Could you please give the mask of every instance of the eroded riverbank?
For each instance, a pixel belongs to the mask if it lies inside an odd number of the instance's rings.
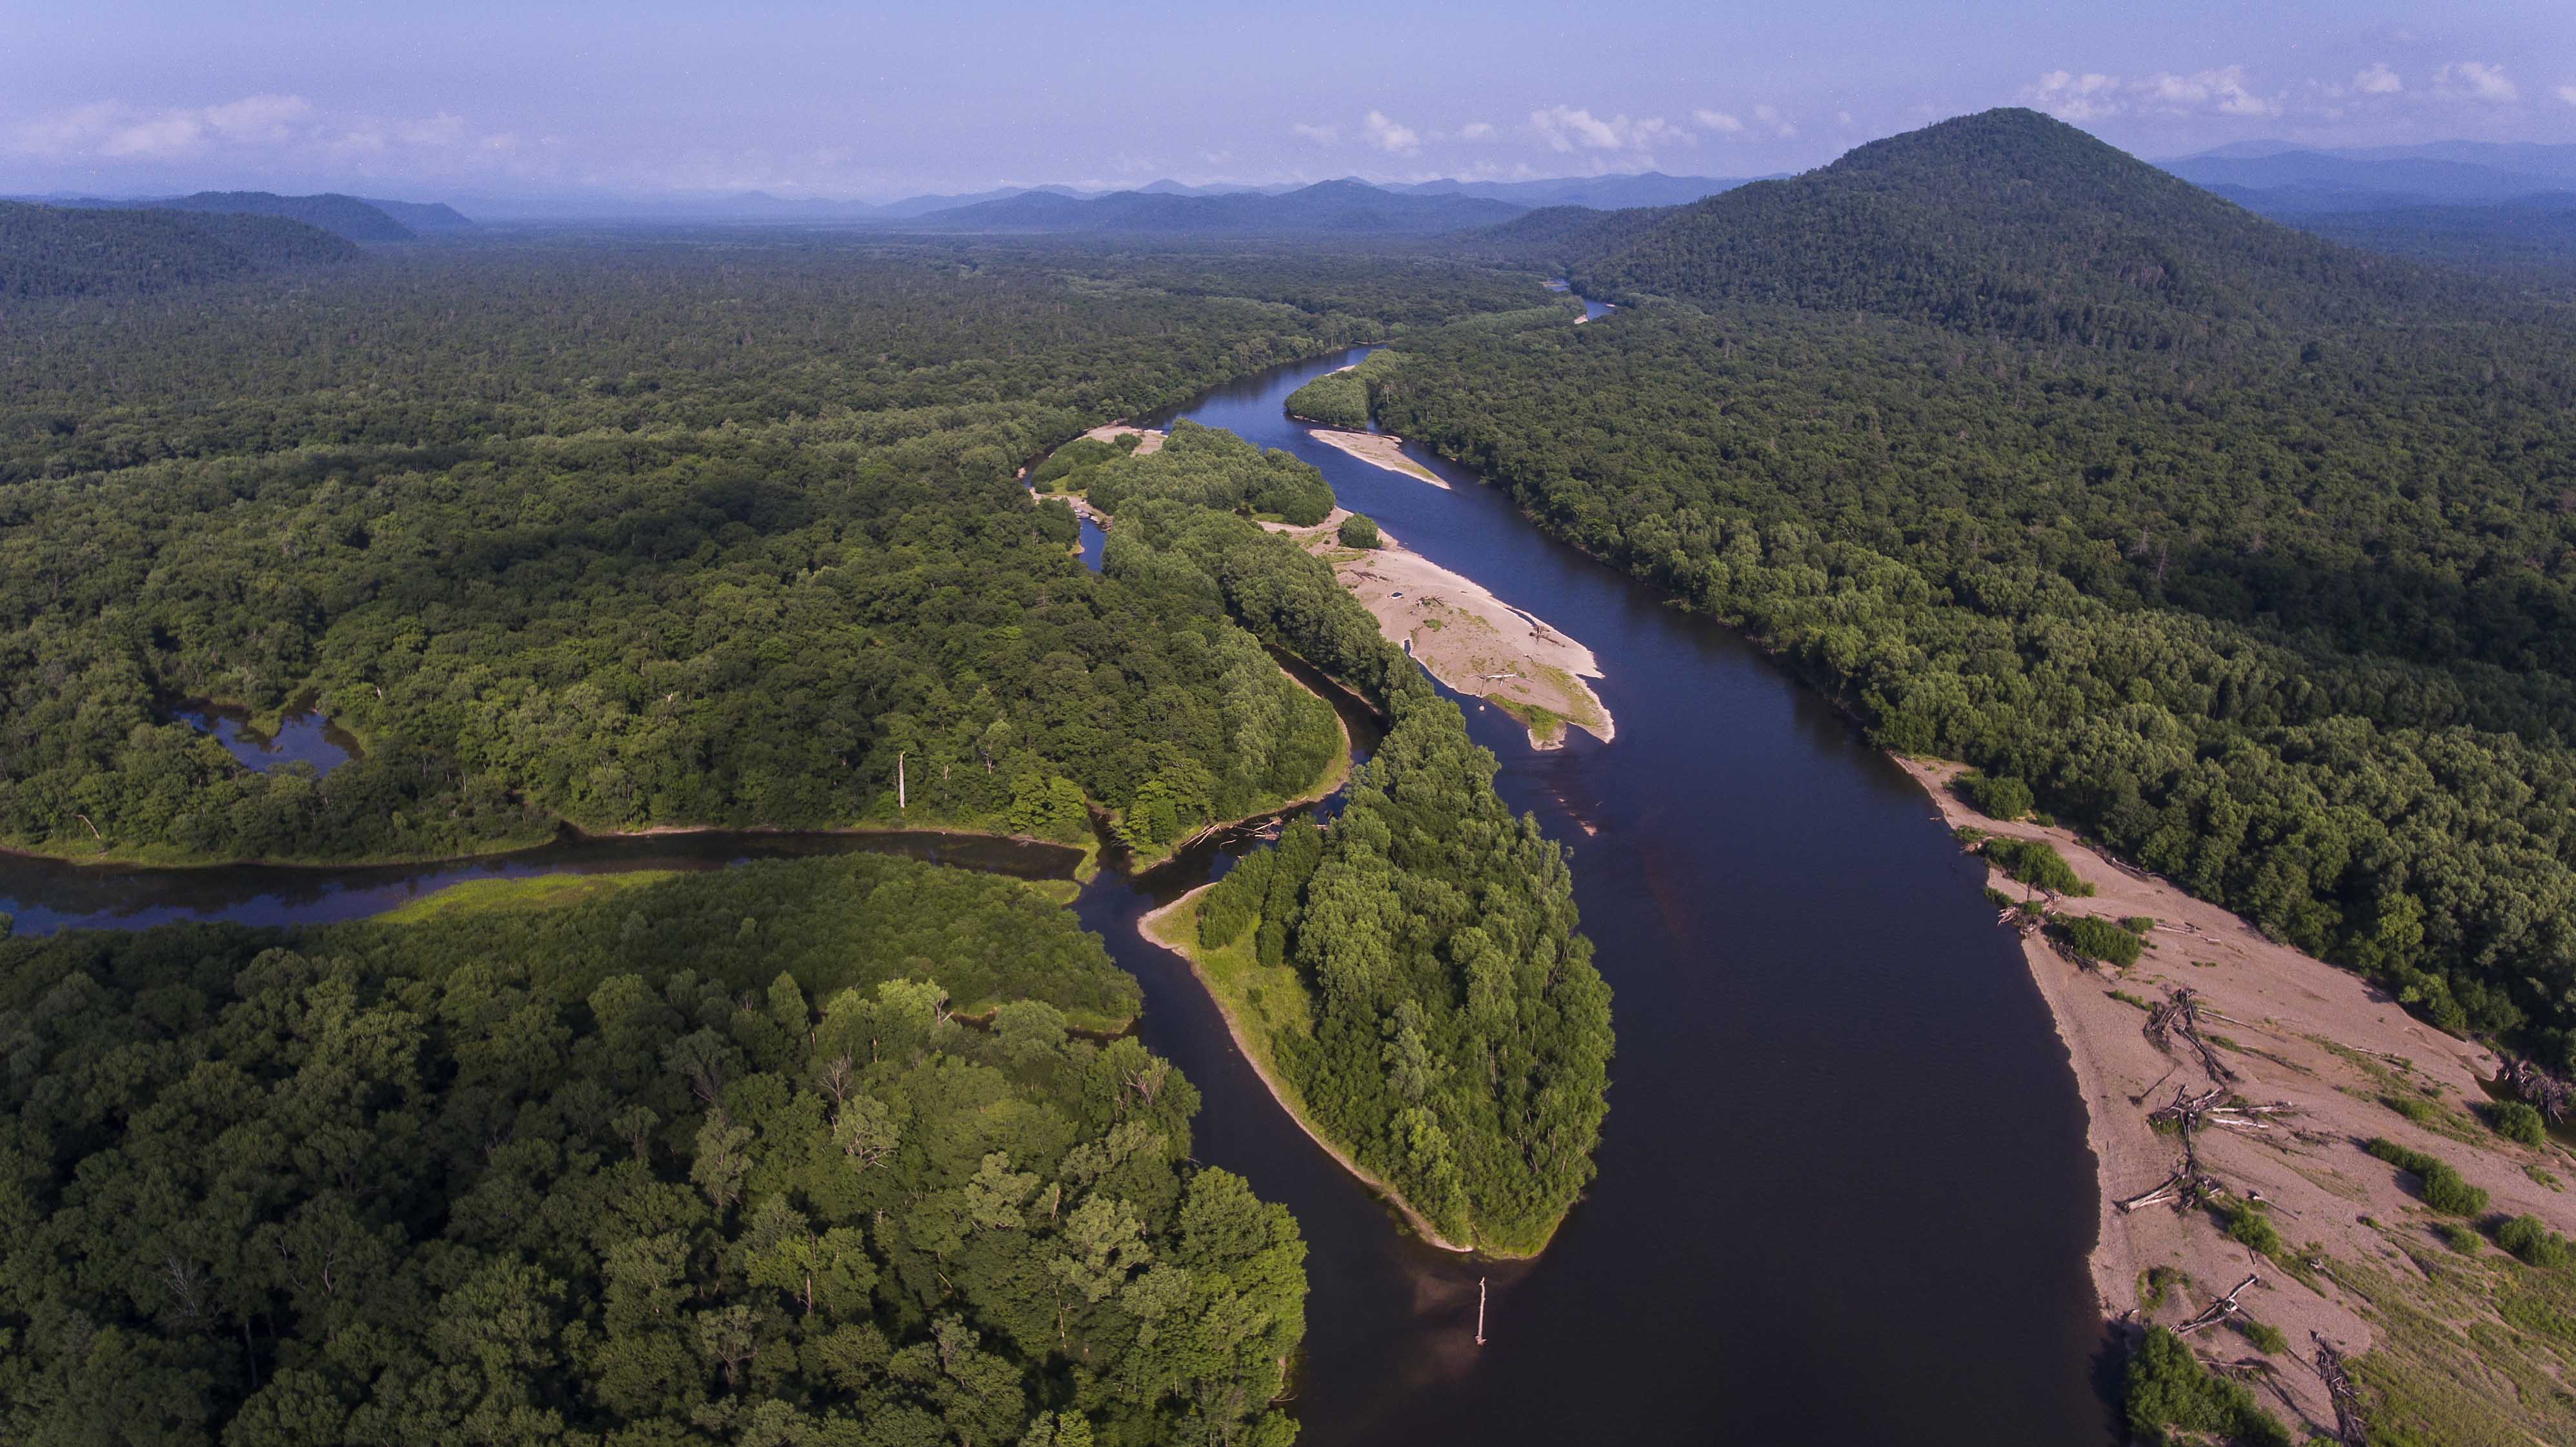
[[[2440,1158],[2489,1196],[2495,1214],[2537,1216],[2561,1232],[2576,1232],[2576,1206],[2559,1177],[2576,1159],[2558,1144],[2514,1145],[2477,1118],[2500,1064],[2491,1050],[2422,1022],[2366,979],[2266,937],[2239,917],[2107,856],[2064,828],[1981,816],[1947,786],[1962,770],[1946,762],[1899,759],[1950,825],[2051,844],[2095,893],[2051,901],[2057,914],[2144,922],[2145,952],[2128,968],[2078,964],[2036,933],[2021,936],[2020,948],[2069,1054],[2087,1111],[2099,1201],[2091,1274],[2106,1313],[2176,1324],[2249,1275],[2256,1279],[2240,1300],[2246,1319],[2280,1330],[2291,1348],[2274,1380],[2311,1430],[2330,1434],[2336,1415],[2319,1377],[2303,1369],[2313,1334],[2355,1355],[2380,1342],[2369,1285],[2378,1272],[2417,1281],[2438,1220],[2397,1171],[2362,1148],[2382,1137]],[[2238,1201],[2260,1202],[2263,1217],[2308,1267],[2293,1270],[2221,1232],[2221,1200],[2188,1209],[2160,1200],[2123,1210],[2122,1203],[2150,1195],[2182,1166],[2177,1138],[2149,1121],[2153,1110],[2212,1090],[2283,1110],[2245,1126],[2205,1128],[2194,1135],[2199,1167]],[[2146,1027],[2149,1009],[2188,990],[2206,1014],[2210,1061],[2179,1041],[2159,1045]],[[2433,1365],[2472,1391],[2482,1371],[2469,1353]],[[2025,891],[1996,872],[1989,884],[2018,898]],[[2465,1343],[2479,1313],[2467,1311],[2456,1324]],[[2434,1304],[2410,1299],[2405,1314],[2420,1319]],[[2187,1282],[2156,1292],[2150,1280]]]

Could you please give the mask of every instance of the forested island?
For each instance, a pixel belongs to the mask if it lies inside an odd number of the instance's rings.
[[[1248,948],[1250,976],[1202,961],[1203,975],[1285,1105],[1391,1191],[1444,1243],[1511,1256],[1542,1248],[1591,1176],[1612,1047],[1608,991],[1579,932],[1563,855],[1530,818],[1515,820],[1493,791],[1494,756],[1468,740],[1462,719],[1318,558],[1252,519],[1318,523],[1333,507],[1331,488],[1307,465],[1184,421],[1157,453],[1100,464],[1088,495],[1116,517],[1103,562],[1107,577],[1161,577],[1219,598],[1252,631],[1302,656],[1375,701],[1393,722],[1329,829],[1293,824],[1276,847],[1251,853],[1159,938],[1189,952]]]

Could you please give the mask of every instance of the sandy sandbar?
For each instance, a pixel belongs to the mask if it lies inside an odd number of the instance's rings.
[[[1384,547],[1367,551],[1340,547],[1336,531],[1346,511],[1339,509],[1313,529],[1264,524],[1293,537],[1332,565],[1338,579],[1376,618],[1384,636],[1402,646],[1444,685],[1511,711],[1527,726],[1534,748],[1561,747],[1567,726],[1579,728],[1606,743],[1616,737],[1612,716],[1585,680],[1603,677],[1593,652],[1532,614],[1503,602],[1478,582],[1433,563],[1382,531]]]
[[[1113,423],[1094,428],[1082,434],[1085,438],[1105,442],[1112,442],[1121,435],[1136,435],[1141,439],[1134,450],[1134,455],[1149,455],[1160,450],[1168,436],[1164,431],[1139,428],[1125,423]]]
[[[1402,438],[1388,434],[1356,431],[1311,425],[1308,432],[1315,439],[1374,466],[1401,474],[1444,490],[1450,490],[1450,484],[1421,464],[1402,454]]]
[[[2576,1232],[2576,1198],[2536,1181],[2526,1169],[2566,1171],[2566,1151],[2513,1145],[2477,1123],[2472,1113],[2499,1064],[2491,1051],[2417,1019],[2363,978],[2265,937],[2239,917],[2105,856],[2064,829],[1981,817],[1946,786],[1962,769],[1954,763],[1899,758],[1951,825],[2051,843],[2097,893],[2052,904],[2057,913],[2154,919],[2143,958],[2125,971],[2079,966],[2036,935],[2021,940],[2028,968],[2053,1014],[2085,1103],[2100,1200],[2091,1276],[2107,1317],[2139,1310],[2141,1273],[2158,1266],[2181,1267],[2193,1281],[2151,1316],[2167,1326],[2185,1319],[2252,1271],[2262,1282],[2243,1297],[2248,1316],[2283,1330],[2303,1362],[2312,1329],[2356,1355],[2374,1340],[2359,1306],[2320,1271],[2314,1288],[2220,1234],[2209,1213],[2151,1205],[2123,1213],[2115,1203],[2151,1191],[2180,1165],[2179,1144],[2151,1128],[2147,1115],[2185,1087],[2196,1094],[2220,1083],[2254,1103],[2289,1102],[2298,1113],[2266,1131],[2199,1133],[2202,1162],[2234,1190],[2259,1194],[2286,1241],[2413,1280],[2419,1271],[2392,1242],[2391,1230],[2427,1237],[2433,1218],[2390,1166],[2364,1153],[2360,1143],[2383,1135],[2451,1163],[2505,1215],[2536,1214],[2563,1232]],[[2224,1019],[2203,1025],[2238,1080],[2214,1082],[2188,1051],[2170,1055],[2146,1038],[2141,1000],[2157,1004],[2187,986]],[[2315,1427],[2335,1421],[2317,1377],[2293,1362],[2275,1376]],[[2430,1102],[2443,1129],[2422,1127],[2382,1102],[2392,1095]],[[2219,1333],[2194,1342],[2231,1354],[2245,1350],[2241,1339]],[[1989,883],[2019,899],[2026,891],[1997,872]]]

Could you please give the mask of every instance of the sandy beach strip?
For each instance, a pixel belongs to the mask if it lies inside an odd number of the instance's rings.
[[[1403,647],[1445,686],[1513,713],[1527,728],[1534,749],[1561,748],[1567,727],[1578,728],[1606,744],[1615,738],[1615,720],[1586,680],[1604,676],[1592,651],[1534,614],[1500,601],[1485,586],[1414,553],[1382,528],[1382,547],[1368,551],[1339,546],[1336,532],[1346,512],[1339,509],[1313,529],[1264,524],[1293,537],[1332,566],[1339,582],[1376,617],[1383,636]]]
[[[1091,429],[1082,434],[1083,438],[1113,443],[1118,436],[1134,435],[1140,438],[1133,455],[1149,455],[1161,449],[1167,437],[1164,431],[1139,428],[1125,423],[1112,423]]]
[[[2264,936],[2241,918],[2106,856],[2065,829],[1978,815],[1949,788],[1961,765],[1899,757],[1948,825],[2050,843],[2097,893],[2050,903],[2057,914],[2153,919],[2142,959],[2124,970],[2076,964],[2038,934],[2020,940],[2027,967],[2054,1019],[2085,1104],[2099,1197],[2091,1277],[2107,1317],[2140,1311],[2143,1274],[2160,1267],[2188,1272],[2191,1284],[2147,1316],[2172,1326],[2251,1273],[2261,1279],[2243,1298],[2247,1317],[2283,1330],[2303,1362],[2312,1330],[2355,1355],[2375,1340],[2364,1301],[2343,1292],[2328,1265],[2305,1281],[2221,1234],[2210,1212],[2154,1204],[2123,1212],[2117,1203],[2151,1192],[2181,1165],[2178,1140],[2152,1128],[2150,1111],[2220,1085],[2248,1101],[2293,1107],[2262,1130],[2205,1129],[2196,1136],[2202,1165],[2240,1196],[2259,1197],[2279,1234],[2312,1259],[2317,1253],[2409,1281],[2421,1278],[2408,1253],[2437,1221],[2390,1166],[2360,1148],[2380,1136],[2441,1158],[2492,1196],[2495,1213],[2539,1216],[2561,1232],[2576,1232],[2576,1199],[2532,1175],[2566,1172],[2570,1153],[2554,1144],[2534,1149],[2503,1140],[2473,1116],[2500,1064],[2490,1050],[2417,1019],[2369,981]],[[2215,1080],[2190,1050],[2163,1050],[2146,1035],[2147,1008],[2188,987],[2216,1017],[2203,1027],[2234,1079]],[[2287,1369],[2276,1376],[2313,1426],[2334,1423],[2332,1407],[2313,1372]],[[2022,899],[2026,887],[1990,872],[1990,885]],[[2237,1351],[2243,1343],[2193,1337],[2207,1351]],[[2422,1123],[2386,1102],[2404,1099]]]
[[[1419,463],[1403,455],[1401,438],[1387,434],[1356,431],[1309,424],[1309,436],[1371,465],[1407,476],[1443,490],[1450,490],[1450,484]]]

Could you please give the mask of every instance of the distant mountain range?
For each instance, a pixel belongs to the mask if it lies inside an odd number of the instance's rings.
[[[966,229],[1043,230],[1111,230],[1111,221],[1129,217],[1137,229],[1198,229],[1185,218],[1204,214],[1211,230],[1239,230],[1234,209],[1166,212],[1142,206],[1134,197],[1204,200],[1245,197],[1275,198],[1315,189],[1306,183],[1196,185],[1163,178],[1128,190],[1107,191],[1059,185],[1005,187],[974,193],[917,195],[885,203],[786,198],[760,191],[666,197],[648,201],[600,196],[547,198],[465,197],[465,206],[488,219],[594,221],[625,224],[746,222],[818,225],[867,225],[916,222],[950,212],[942,224]],[[1684,203],[1743,184],[1743,180],[1647,173],[1511,182],[1441,179],[1410,183],[1371,183],[1348,177],[1325,185],[1362,187],[1385,195],[1497,201],[1519,208],[1567,205],[1604,209]],[[1075,202],[1115,202],[1104,211],[1088,214],[1029,197]],[[1415,229],[1410,218],[1434,213],[1403,207],[1401,229]],[[1023,204],[987,211],[970,209],[1013,200]],[[1480,215],[1470,226],[1494,219]]]
[[[2341,211],[2436,205],[2485,205],[2527,196],[2576,191],[2576,145],[2445,142],[2413,147],[2319,150],[2252,142],[2161,163],[2166,170],[2265,212]]]
[[[2452,141],[2413,146],[2320,150],[2257,140],[2159,164],[2167,170],[2253,212],[2349,245],[2478,270],[2576,275],[2576,145]]]
[[[1522,213],[1524,208],[1508,202],[1464,195],[1396,192],[1353,180],[1320,183],[1275,194],[1251,191],[1209,195],[1132,191],[1085,198],[1035,190],[1013,197],[929,212],[909,220],[909,227],[922,230],[1227,234],[1428,234],[1491,225]]]

